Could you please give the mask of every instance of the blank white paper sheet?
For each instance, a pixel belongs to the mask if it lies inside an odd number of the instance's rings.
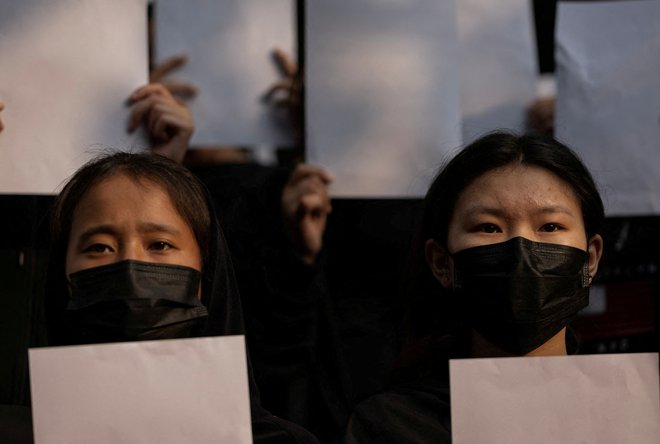
[[[296,10],[293,0],[157,0],[154,4],[155,10],[156,60],[160,62],[174,55],[187,54],[188,60],[184,66],[170,74],[166,79],[184,81],[198,87],[198,95],[188,102],[197,126],[190,144],[194,146],[218,146],[222,145],[245,146],[266,145],[288,147],[293,144],[292,123],[288,111],[264,100],[264,94],[282,78],[272,56],[273,48],[280,48],[295,61],[297,48],[294,38],[296,26],[295,16]]]
[[[498,129],[519,132],[526,131],[526,109],[536,97],[537,82],[539,76],[531,0],[458,0],[458,33],[461,68],[460,83],[462,115],[463,143],[470,143],[483,134]]]
[[[53,194],[75,170],[92,157],[108,149],[136,151],[146,149],[148,145],[141,130],[129,135],[126,131],[130,110],[125,101],[134,89],[147,83],[147,0],[0,0],[0,100],[6,105],[1,115],[5,128],[0,134],[0,194]]]
[[[599,2],[559,2],[556,36],[557,86],[556,121],[556,136],[573,148],[582,156],[601,188],[608,216],[660,215],[660,56],[660,2],[653,0]]]
[[[305,4],[306,65],[305,82],[306,106],[306,161],[326,167],[336,177],[330,189],[333,197],[420,197],[425,193],[436,170],[455,150],[461,143],[459,77],[455,1],[421,0],[316,0]]]
[[[519,444],[523,443],[548,444],[657,444],[660,437],[660,402],[658,353],[639,353],[572,356],[464,359],[450,360],[450,381],[453,444]]]
[[[164,444],[195,443],[252,444],[250,407],[245,345],[243,335],[186,339],[178,339],[29,349],[29,358],[35,444],[64,443],[73,444],[160,443]]]

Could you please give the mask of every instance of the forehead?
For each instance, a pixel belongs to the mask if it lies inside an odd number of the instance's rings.
[[[94,184],[85,192],[73,211],[72,226],[87,222],[97,222],[101,219],[113,219],[118,217],[129,218],[140,218],[149,217],[164,218],[183,221],[176,209],[167,191],[160,183],[144,178],[136,179],[119,172]]]
[[[581,205],[575,193],[569,184],[552,172],[537,166],[518,164],[514,164],[498,168],[487,172],[477,178],[460,193],[454,209],[454,215],[461,211],[471,207],[480,206],[503,208],[512,213],[517,213],[541,207],[561,207],[581,214]]]

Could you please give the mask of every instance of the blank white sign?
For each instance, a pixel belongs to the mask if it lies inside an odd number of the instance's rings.
[[[0,0],[0,100],[7,105],[1,116],[5,127],[0,136],[0,193],[17,194],[52,194],[75,170],[92,157],[109,148],[134,151],[146,149],[148,145],[140,130],[130,136],[126,130],[130,110],[125,101],[134,89],[148,82],[146,27],[146,0]]]
[[[336,176],[330,192],[336,197],[418,197],[424,194],[437,168],[461,144],[459,78],[456,24],[456,6],[454,1],[422,0],[316,0],[306,3],[305,31],[306,45],[306,161],[324,166]]]
[[[293,0],[156,0],[155,5],[156,58],[159,62],[174,55],[187,54],[188,63],[167,77],[191,83],[198,87],[198,96],[188,102],[195,120],[196,130],[190,143],[195,146],[211,146],[226,145],[249,146],[268,144],[278,146],[291,146],[293,142],[293,127],[288,111],[263,100],[265,92],[283,77],[272,58],[272,50],[277,47],[286,52],[295,62],[297,47],[294,41],[295,29],[295,6]]]
[[[251,443],[251,421],[245,345],[243,335],[198,338],[29,349],[29,358],[35,443],[96,443],[100,444],[131,443]]]
[[[546,444],[657,444],[660,433],[660,391],[658,385],[658,353],[570,356],[504,358],[490,359],[462,359],[450,361],[450,388],[453,444],[514,444],[523,443]]]
[[[460,80],[463,134],[463,143],[470,143],[484,133],[499,129],[521,132],[526,129],[526,109],[536,96],[538,69],[531,0],[458,0],[458,25],[461,72]]]
[[[653,0],[599,2],[559,2],[557,24],[557,77],[556,136],[574,148],[584,159],[602,190],[608,216],[660,215],[660,56],[660,2]]]

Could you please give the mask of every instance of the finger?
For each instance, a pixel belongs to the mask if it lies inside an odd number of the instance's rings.
[[[195,97],[198,92],[198,88],[190,83],[178,81],[170,81],[163,84],[168,90],[172,95],[178,96],[184,99],[190,99]]]
[[[299,226],[306,223],[318,223],[326,219],[328,214],[325,210],[326,208],[318,198],[318,196],[307,196],[301,201],[292,223]]]
[[[290,79],[282,79],[277,82],[266,91],[263,96],[263,101],[268,101],[272,99],[279,91],[284,91],[288,93],[291,87],[291,83]]]
[[[292,200],[295,201],[297,206],[303,206],[307,211],[314,208],[308,205],[315,205],[315,207],[325,211],[330,208],[330,198],[325,185],[317,177],[313,177],[306,180],[297,187],[295,195],[292,196]]]
[[[142,122],[146,117],[157,98],[155,97],[150,97],[137,102],[133,107],[131,113],[129,117],[128,128],[128,132],[134,131]]]
[[[129,97],[129,103],[133,104],[138,101],[142,100],[151,95],[156,95],[160,96],[171,97],[171,94],[167,90],[163,84],[159,83],[150,83],[139,88],[134,91]]]
[[[0,111],[2,111],[5,107],[4,103],[2,102],[0,102]]]
[[[159,110],[156,102],[151,108],[146,116],[146,125],[148,133],[151,137],[161,141],[167,139],[157,132],[155,128],[158,121],[163,115],[166,111],[162,106]]]
[[[311,176],[318,176],[325,185],[330,184],[334,179],[331,173],[322,167],[315,165],[302,163],[297,165],[292,174],[289,181],[292,183],[296,183],[305,178]]]
[[[185,110],[178,106],[170,102],[164,102],[161,100],[155,102],[150,111],[148,117],[148,121],[147,125],[149,130],[149,134],[153,136],[153,137],[162,138],[162,129],[157,129],[156,127],[159,121],[163,120],[164,118],[171,122],[173,118],[178,122],[182,121],[179,116],[185,113]]]
[[[276,64],[283,74],[283,75],[287,77],[291,77],[296,74],[298,69],[296,64],[284,51],[279,48],[275,48],[272,53]]]
[[[172,71],[184,65],[187,61],[187,55],[183,54],[179,54],[181,55],[176,55],[169,58],[160,63],[151,71],[149,76],[150,82],[158,82],[164,77]]]
[[[147,123],[147,127],[150,134],[155,134],[154,127],[157,121],[162,115],[170,113],[176,113],[177,109],[176,105],[172,102],[163,100],[162,98],[155,98],[147,116],[146,115]]]
[[[286,98],[284,99],[280,99],[274,102],[274,105],[276,108],[285,109],[291,108],[294,104],[294,103],[290,98]]]
[[[163,142],[169,140],[172,136],[176,134],[176,128],[170,124],[171,117],[170,115],[162,114],[159,118],[155,120],[153,125],[151,128],[150,133],[154,139]]]
[[[323,195],[310,193],[302,196],[298,210],[299,216],[310,215],[315,218],[324,217],[331,213],[332,209],[329,199]]]
[[[160,140],[165,141],[170,139],[179,135],[188,136],[192,134],[193,128],[190,120],[180,114],[167,112],[160,114],[154,123],[152,134]]]

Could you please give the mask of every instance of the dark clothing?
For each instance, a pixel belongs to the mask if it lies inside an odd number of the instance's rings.
[[[388,388],[358,404],[351,417],[345,436],[346,444],[371,443],[451,443],[451,428],[449,374],[449,360],[451,356],[455,357],[462,356],[465,338],[459,334],[456,339],[446,336],[438,338],[428,338],[417,343],[411,343],[400,356],[398,364],[392,373],[391,378],[396,381]]]
[[[34,442],[32,425],[31,410],[30,406],[14,405],[0,405],[0,443],[23,444],[31,444]]]
[[[451,431],[449,389],[448,384],[444,381],[429,378],[417,382],[399,386],[369,398],[358,405],[350,419],[345,438],[346,444],[363,443],[396,443],[400,444],[411,443],[430,443],[439,444],[451,442]]]
[[[323,258],[314,267],[303,264],[294,254],[282,222],[281,205],[282,192],[290,173],[287,169],[261,166],[256,164],[214,165],[192,170],[205,183],[212,196],[230,247],[243,304],[247,334],[247,342],[255,378],[261,397],[262,405],[275,414],[302,425],[310,430],[324,442],[337,442],[345,426],[350,409],[348,373],[342,359],[334,321],[334,310],[324,277]]]

